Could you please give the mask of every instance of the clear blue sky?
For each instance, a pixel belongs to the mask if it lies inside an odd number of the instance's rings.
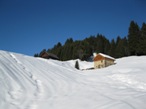
[[[119,34],[119,36],[123,37],[127,35],[130,22],[132,19],[136,22],[141,26],[143,22],[146,22],[146,0],[0,0],[0,50],[3,50],[15,52],[33,56],[35,53],[39,53],[42,49],[46,49],[51,48],[58,42],[65,43],[66,39],[71,37],[75,40],[83,39],[92,35],[97,35],[98,33],[102,34],[109,39],[116,38]]]

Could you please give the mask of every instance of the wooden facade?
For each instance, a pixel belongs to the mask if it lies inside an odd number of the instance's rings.
[[[102,68],[107,67],[114,64],[115,59],[114,58],[104,54],[100,53],[98,54],[94,57],[94,68]]]

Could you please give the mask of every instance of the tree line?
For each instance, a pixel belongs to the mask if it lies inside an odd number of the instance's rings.
[[[99,53],[103,53],[111,56],[115,58],[126,57],[124,56],[141,55],[146,55],[146,25],[144,22],[140,28],[139,26],[136,22],[132,21],[131,21],[128,32],[128,35],[122,38],[119,36],[118,35],[116,39],[112,39],[111,41],[101,34],[97,34],[96,36],[91,36],[82,40],[75,40],[75,41],[71,38],[69,38],[66,40],[64,45],[62,45],[59,41],[53,48],[46,50],[47,49],[43,49],[41,52],[34,55],[35,57],[39,57],[42,52],[45,51],[51,53],[52,53],[58,56],[60,60],[64,61],[74,59],[88,60],[89,58],[93,53],[94,52]]]

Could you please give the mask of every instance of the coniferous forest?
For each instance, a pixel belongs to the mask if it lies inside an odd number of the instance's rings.
[[[112,39],[111,41],[101,34],[97,34],[96,36],[88,36],[90,37],[83,39],[85,40],[75,40],[75,42],[72,38],[68,38],[63,46],[59,41],[53,48],[46,50],[47,49],[43,49],[40,53],[34,54],[35,57],[39,57],[42,52],[45,51],[52,53],[58,56],[60,60],[64,61],[74,59],[88,60],[91,55],[92,57],[93,53],[94,52],[99,53],[103,53],[111,56],[115,58],[119,58],[122,57],[135,55],[139,56],[142,55],[146,55],[146,23],[143,23],[141,28],[136,22],[132,21],[131,20],[128,32],[128,35],[124,37],[117,36],[117,38],[116,39]]]

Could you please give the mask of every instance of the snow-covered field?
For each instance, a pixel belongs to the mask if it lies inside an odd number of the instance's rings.
[[[19,54],[4,51],[0,51],[0,109],[146,109],[146,56],[137,57],[135,56],[131,57],[127,57],[116,60],[116,64],[112,66],[106,68],[93,70],[78,70],[74,68],[75,60],[64,62],[52,60],[48,60],[37,58],[27,56]],[[91,67],[93,67],[93,63],[79,61],[80,68],[85,69]]]

